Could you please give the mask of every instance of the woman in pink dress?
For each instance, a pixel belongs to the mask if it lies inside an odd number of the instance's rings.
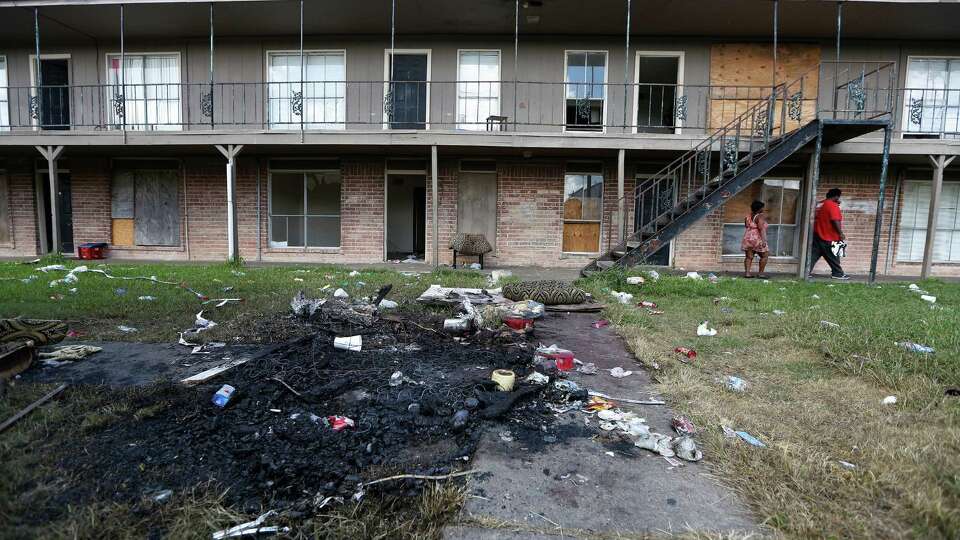
[[[765,205],[762,201],[754,201],[751,205],[751,215],[745,218],[746,230],[741,245],[745,255],[744,263],[745,273],[744,278],[755,278],[751,273],[751,266],[755,255],[759,256],[759,274],[755,277],[768,278],[768,276],[764,273],[768,258],[768,246],[766,233],[768,226],[763,210]]]

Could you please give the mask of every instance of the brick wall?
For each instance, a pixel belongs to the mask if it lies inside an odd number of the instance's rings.
[[[35,175],[32,163],[27,159],[8,159],[6,163],[7,187],[7,193],[0,194],[0,204],[9,204],[9,210],[12,240],[11,244],[0,245],[0,257],[33,257],[39,253],[39,246],[37,216],[35,196]]]

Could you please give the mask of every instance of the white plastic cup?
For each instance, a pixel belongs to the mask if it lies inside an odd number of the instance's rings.
[[[362,336],[358,335],[357,336],[341,337],[334,337],[334,346],[336,349],[347,350],[360,353],[362,345]]]

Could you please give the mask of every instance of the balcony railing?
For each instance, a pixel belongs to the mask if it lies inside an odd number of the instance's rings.
[[[611,134],[659,134],[708,135],[744,113],[770,94],[770,87],[658,84],[594,84],[511,81],[422,81],[385,83],[381,81],[300,81],[280,83],[251,83],[241,82],[125,84],[122,90],[119,85],[83,85],[0,88],[0,136],[26,131],[244,131],[429,130],[487,132]],[[895,129],[905,136],[956,137],[960,131],[960,90],[895,89],[894,80],[869,80],[888,76],[892,70],[835,71],[827,64],[789,99],[791,106],[802,112],[801,120],[810,120],[827,108],[835,119],[867,118],[873,110],[895,110]]]

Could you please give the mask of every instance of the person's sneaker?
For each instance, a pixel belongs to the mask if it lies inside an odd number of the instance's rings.
[[[831,275],[832,279],[839,280],[848,280],[852,278],[850,276],[846,274],[841,274],[843,275],[835,276],[837,275],[832,276]]]

